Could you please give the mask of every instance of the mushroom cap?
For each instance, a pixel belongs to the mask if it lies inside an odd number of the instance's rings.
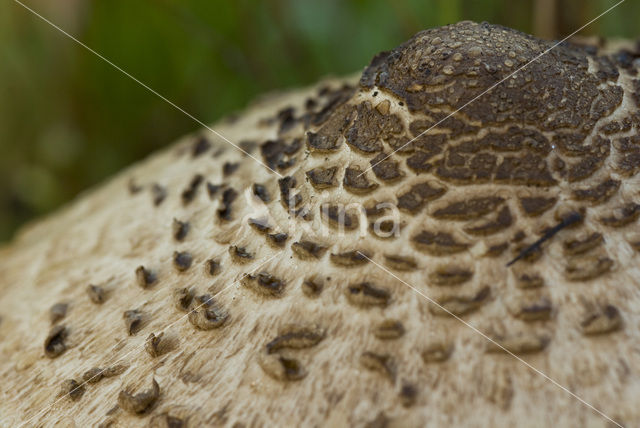
[[[208,132],[199,132],[133,166],[49,216],[25,227],[13,242],[0,250],[0,374],[7,393],[0,402],[3,425],[25,420],[49,425],[67,418],[80,425],[115,423],[132,426],[161,423],[323,426],[525,425],[588,426],[614,421],[625,426],[640,426],[640,410],[636,404],[640,380],[637,346],[640,301],[639,234],[640,94],[636,51],[573,43],[553,44],[504,27],[466,22],[421,32],[395,50],[377,55],[361,76],[326,80],[311,88],[263,97],[241,114],[221,121],[213,128],[243,151]],[[65,379],[82,384],[86,391],[78,400],[50,399]],[[117,406],[152,383],[153,405],[124,410]],[[70,306],[51,337],[49,307],[61,300]],[[164,334],[172,340],[165,353],[145,352],[145,342]],[[127,321],[133,313],[138,321],[134,330]],[[93,382],[79,381],[88,372]]]

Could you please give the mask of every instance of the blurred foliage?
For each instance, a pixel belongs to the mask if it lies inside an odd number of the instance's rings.
[[[269,0],[265,1],[163,0],[22,0],[28,5],[204,122],[212,122],[226,114],[242,108],[251,98],[264,91],[309,84],[328,74],[339,75],[362,69],[376,52],[393,48],[419,30],[467,19],[503,24],[527,32],[533,32],[535,0],[522,1],[506,0]],[[0,7],[0,240],[8,239],[21,222],[54,209],[81,191],[183,134],[199,128],[196,123],[12,1],[2,1]],[[542,0],[549,4],[557,3],[552,14],[559,39],[612,5],[613,1]],[[628,1],[586,29],[586,33],[607,36],[636,36],[640,2]]]

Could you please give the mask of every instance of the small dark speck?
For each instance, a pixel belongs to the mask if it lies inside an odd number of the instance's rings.
[[[374,97],[376,97],[378,95],[378,91],[373,91],[375,92],[371,95]]]
[[[68,306],[68,304],[64,303],[55,303],[50,309],[50,319],[52,324],[54,324],[65,317],[67,312]]]
[[[183,241],[187,235],[189,231],[190,226],[188,222],[184,222],[174,218],[172,225],[172,230],[174,239],[178,241]]]
[[[192,263],[193,259],[190,253],[186,252],[180,252],[176,251],[173,255],[173,263],[175,268],[179,271],[185,271],[190,268]]]
[[[132,195],[139,193],[142,189],[142,186],[138,185],[132,177],[128,182],[128,185],[127,185],[129,193]]]
[[[402,102],[397,103],[401,106],[404,106],[404,103]]]

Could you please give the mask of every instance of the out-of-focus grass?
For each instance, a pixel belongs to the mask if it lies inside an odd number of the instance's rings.
[[[214,1],[210,0],[119,0],[100,1],[62,0],[21,0],[204,122],[212,122],[222,115],[243,107],[254,96],[265,91],[308,84],[327,74],[339,75],[361,69],[380,50],[390,49],[422,29],[467,19],[494,22],[532,33],[534,0],[521,1],[503,0],[321,0]],[[198,128],[197,124],[34,16],[11,0],[0,4],[0,240],[7,239],[23,221],[52,210],[82,190],[185,133]],[[586,33],[608,36],[635,36],[640,9],[638,2],[629,1],[587,29]],[[558,10],[560,38],[611,5],[612,1],[596,0],[582,1],[566,0]]]

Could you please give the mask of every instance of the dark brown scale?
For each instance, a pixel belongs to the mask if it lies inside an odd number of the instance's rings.
[[[600,233],[594,232],[590,234],[590,235],[583,239],[571,239],[564,241],[563,245],[565,254],[570,255],[582,254],[600,245],[604,242],[603,236]]]
[[[217,305],[209,295],[202,295],[195,299],[200,303],[198,304],[194,304],[194,308],[188,312],[188,320],[195,327],[200,330],[210,330],[220,328],[228,321],[229,317],[228,313]]]
[[[253,194],[256,196],[265,203],[267,203],[271,201],[270,196],[265,186],[264,185],[255,183],[252,188],[253,188]]]
[[[436,256],[442,256],[454,254],[464,251],[469,247],[469,244],[457,241],[451,234],[444,232],[435,232],[423,231],[411,238],[417,249]]]
[[[629,203],[614,211],[611,215],[599,218],[599,220],[603,225],[611,227],[622,227],[627,225],[633,222],[637,219],[640,214],[640,204],[634,203]]]
[[[143,392],[134,395],[127,389],[121,390],[118,396],[118,406],[129,413],[138,415],[145,414],[150,411],[156,402],[160,394],[160,389],[158,384],[153,378],[152,383],[152,388]]]
[[[386,182],[391,182],[395,181],[404,177],[404,173],[400,170],[398,162],[387,156],[389,155],[382,153],[370,161],[371,167],[373,171],[377,178]]]
[[[426,182],[422,182],[414,185],[406,192],[398,196],[397,203],[397,207],[402,210],[414,214],[420,211],[427,203],[440,197],[446,193],[446,189],[442,187],[434,187]]]
[[[497,233],[511,226],[513,220],[508,206],[505,206],[500,210],[495,219],[487,220],[479,220],[464,227],[464,231],[472,235],[481,236],[485,236]]]
[[[481,305],[487,301],[490,295],[490,287],[485,287],[471,296],[448,296],[443,298],[438,302],[440,306],[434,305],[430,305],[429,308],[434,315],[445,316],[449,316],[453,314],[457,316],[462,316],[478,309]]]
[[[49,312],[51,324],[54,324],[63,319],[66,315],[68,308],[68,303],[56,303],[51,307]]]
[[[363,194],[370,193],[378,187],[378,184],[374,182],[370,182],[359,166],[351,166],[346,168],[343,183],[345,190],[355,194]]]
[[[262,155],[265,162],[271,169],[278,169],[283,170],[289,168],[295,164],[295,158],[291,156],[300,150],[302,146],[302,141],[298,137],[288,144],[282,139],[267,141],[260,146]]]
[[[84,395],[85,391],[85,387],[77,382],[77,381],[73,379],[68,380],[64,381],[61,387],[60,391],[60,395],[66,395],[74,401],[78,400]]]
[[[62,354],[67,348],[65,342],[65,341],[68,336],[68,331],[64,325],[57,325],[51,329],[49,333],[44,342],[44,349],[45,355],[49,358],[55,358]]]
[[[385,255],[384,257],[387,266],[395,270],[404,271],[411,271],[417,269],[418,266],[416,260],[412,257],[407,257],[392,255]]]
[[[269,342],[266,346],[267,353],[270,354],[282,349],[302,349],[312,347],[316,345],[325,338],[324,331],[318,328],[300,327],[295,327],[290,329],[290,331],[285,332]]]
[[[307,177],[313,186],[317,189],[324,189],[333,187],[337,186],[336,175],[337,175],[338,167],[335,166],[326,168],[320,167],[315,168],[306,172]]]
[[[178,288],[173,290],[172,295],[173,302],[175,307],[180,310],[186,312],[189,308],[193,299],[194,295],[193,290],[184,287],[182,288]]]
[[[190,268],[193,262],[193,258],[191,254],[187,252],[181,252],[175,251],[173,255],[173,265],[178,271],[183,272]]]
[[[257,275],[248,275],[244,277],[242,282],[248,287],[261,294],[272,297],[280,296],[284,292],[285,286],[285,282],[282,280],[266,272],[262,272]]]
[[[369,351],[361,353],[360,359],[360,363],[366,368],[370,370],[379,372],[387,376],[392,381],[395,379],[396,369],[393,358],[387,354],[380,354]]]
[[[470,280],[473,276],[473,271],[469,269],[453,265],[446,265],[438,268],[429,275],[429,283],[440,286],[448,286],[459,285]]]
[[[490,245],[485,254],[486,257],[497,257],[504,253],[508,248],[509,247],[509,243],[505,242],[501,243]]]
[[[385,289],[380,288],[369,282],[363,282],[355,284],[349,285],[346,290],[346,295],[349,302],[354,305],[366,307],[373,306],[387,306],[391,298],[390,292]]]
[[[291,247],[295,254],[301,259],[305,260],[314,259],[318,259],[322,257],[326,251],[327,247],[323,245],[309,241],[304,241],[294,242]]]
[[[232,220],[232,204],[238,196],[238,192],[232,188],[228,188],[223,192],[222,201],[222,208],[217,211],[218,217],[222,220],[228,221]]]
[[[331,262],[338,266],[351,267],[355,266],[359,266],[368,263],[371,254],[357,250],[353,250],[355,251],[351,251],[335,254],[331,252],[330,257]]]
[[[223,177],[227,177],[231,175],[239,168],[240,164],[241,163],[237,163],[225,162],[223,166]]]
[[[205,271],[208,275],[213,276],[215,276],[219,274],[221,270],[221,265],[218,259],[210,259],[205,262]]]
[[[286,242],[287,238],[288,240],[288,235],[285,233],[274,233],[272,234],[268,234],[267,236],[268,242],[278,247],[283,247]]]
[[[288,176],[278,180],[279,187],[281,196],[281,202],[285,208],[296,208],[302,201],[302,197],[299,193],[293,194],[292,191],[296,186],[297,184],[295,177]]]
[[[550,319],[552,311],[552,305],[549,299],[544,297],[533,303],[527,302],[524,303],[514,311],[513,315],[518,318],[528,322],[533,321],[546,320]]]
[[[87,288],[87,293],[91,301],[96,304],[103,304],[107,297],[107,293],[102,287],[94,285],[89,285]]]
[[[636,135],[631,135],[633,136],[619,138],[613,142],[614,146],[618,154],[614,167],[617,171],[626,176],[629,177],[633,176],[640,171],[640,136]]]
[[[544,279],[537,273],[523,273],[518,275],[516,279],[516,284],[518,288],[526,289],[537,288],[544,286]]]
[[[141,329],[143,325],[143,315],[141,311],[137,309],[132,310],[128,310],[123,313],[123,317],[127,331],[129,335],[133,335],[137,333]]]
[[[534,353],[543,351],[551,340],[547,335],[531,333],[526,334],[508,335],[496,335],[493,339],[495,343],[490,342],[485,352],[494,353],[503,353],[507,351],[517,355]]]
[[[619,311],[615,306],[609,304],[587,313],[580,325],[584,335],[597,335],[609,333],[618,330],[622,327],[622,318]]]
[[[244,247],[234,246],[229,247],[229,252],[232,257],[234,261],[244,263],[252,260],[256,257],[252,254]]]
[[[397,339],[404,335],[405,329],[403,325],[399,320],[393,319],[385,319],[376,325],[373,330],[373,333],[376,338],[383,340],[390,340]]]
[[[314,278],[308,278],[303,281],[301,286],[304,293],[307,297],[311,297],[313,298],[318,297],[321,293],[323,289],[323,283],[321,279],[316,277]]]
[[[192,147],[192,157],[194,158],[199,156],[203,154],[209,150],[211,146],[210,142],[204,137],[201,137],[197,140],[196,140]]]
[[[204,178],[201,174],[196,174],[192,179],[187,187],[181,194],[181,198],[183,205],[187,205],[194,199],[197,194],[198,189],[202,183]]]
[[[530,216],[537,216],[552,208],[556,203],[557,199],[553,197],[548,198],[544,197],[521,197],[520,200],[521,205],[525,213]]]
[[[152,199],[154,206],[159,206],[165,199],[167,195],[167,193],[166,188],[156,183],[155,182],[151,188],[152,198]]]
[[[189,222],[184,222],[174,218],[172,225],[172,230],[173,238],[177,241],[183,241],[186,237],[189,231],[190,227]]]
[[[610,271],[614,263],[610,258],[602,256],[603,257],[592,256],[590,257],[583,257],[570,259],[566,266],[565,275],[568,280],[575,281],[584,281],[594,279],[603,275]]]
[[[474,198],[462,201],[454,202],[433,212],[432,216],[439,219],[464,220],[471,220],[479,218],[484,215],[493,211],[501,204],[505,201],[500,197],[491,196],[489,197],[484,197]]]
[[[148,288],[148,287],[156,282],[157,278],[156,274],[152,271],[147,269],[143,266],[139,266],[135,271],[136,281],[139,286],[144,289]]]
[[[591,188],[573,190],[573,198],[577,200],[589,202],[594,205],[601,204],[609,200],[619,189],[621,182],[613,179],[609,179]]]
[[[267,219],[261,218],[260,219],[250,218],[249,220],[248,218],[248,223],[252,228],[260,233],[267,234],[272,230],[271,226],[269,224]]]
[[[408,383],[403,383],[399,394],[401,402],[404,407],[410,407],[416,403],[418,392],[418,388],[412,384]]]
[[[320,206],[321,218],[334,228],[343,228],[347,230],[353,230],[357,228],[359,224],[358,215],[350,213],[340,206],[324,204]]]

